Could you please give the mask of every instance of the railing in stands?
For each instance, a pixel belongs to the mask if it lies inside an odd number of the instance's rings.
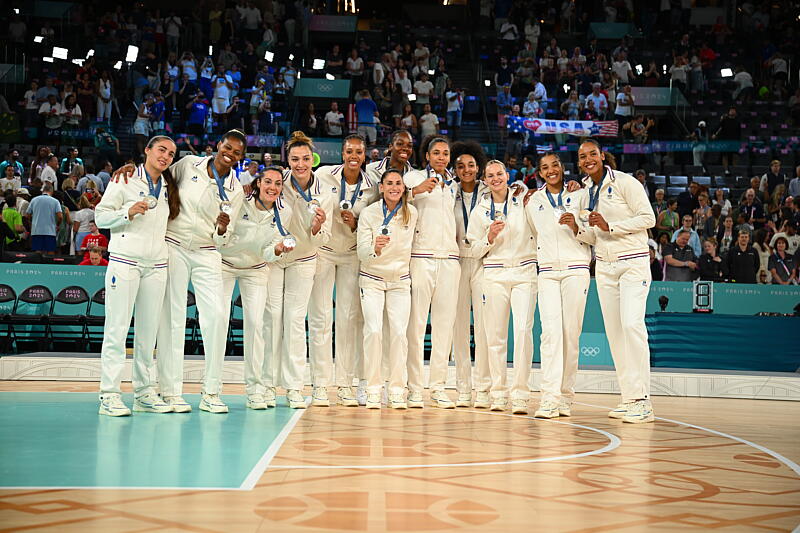
[[[485,132],[489,143],[494,143],[493,130],[489,125],[488,117],[486,109],[487,107],[488,97],[483,79],[483,65],[482,61],[478,60],[475,51],[473,43],[473,37],[471,31],[468,34],[468,44],[470,57],[474,59],[472,63],[473,72],[479,89],[480,108]]]

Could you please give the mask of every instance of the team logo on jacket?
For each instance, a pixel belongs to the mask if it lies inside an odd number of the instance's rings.
[[[518,198],[515,196],[513,196],[512,199],[512,204],[517,204],[518,202]]]
[[[115,289],[116,287],[116,277],[112,275],[111,282],[111,289]]]
[[[571,201],[571,198],[568,197],[566,200],[566,204],[568,204],[569,205]]]
[[[612,188],[610,185],[607,190],[608,199],[612,197]]]
[[[144,197],[145,195],[143,191],[140,191],[139,194],[140,197]]]
[[[539,211],[543,211],[544,209],[544,205],[540,204],[538,209]]]
[[[338,189],[335,186],[331,188],[331,192],[334,193],[336,193]]]
[[[192,176],[191,180],[194,182],[197,182],[198,181],[198,177],[196,176]]]
[[[249,220],[249,215],[246,213],[244,213],[242,218],[244,219],[242,220]]]

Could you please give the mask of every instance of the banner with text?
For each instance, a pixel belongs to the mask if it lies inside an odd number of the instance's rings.
[[[507,116],[507,128],[511,131],[517,133],[522,133],[528,131],[540,134],[565,134],[577,136],[607,136],[616,137],[618,134],[618,125],[617,121],[584,121],[562,120],[530,119],[525,117]]]

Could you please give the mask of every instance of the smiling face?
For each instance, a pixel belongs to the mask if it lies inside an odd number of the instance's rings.
[[[433,169],[439,173],[443,173],[450,161],[450,150],[447,143],[439,141],[440,142],[434,142],[428,149],[426,156],[426,158]]]
[[[313,163],[313,155],[310,147],[306,145],[298,145],[291,148],[288,155],[288,163],[293,175],[299,179],[305,180],[309,179],[312,171]]]
[[[380,190],[384,198],[384,200],[390,203],[395,203],[400,201],[405,191],[405,187],[402,176],[399,172],[390,172],[384,176],[380,184]]]
[[[484,180],[492,192],[503,192],[507,187],[507,174],[505,169],[502,164],[496,162],[488,164],[485,170],[485,176]]]
[[[539,175],[544,178],[547,184],[552,186],[559,187],[563,184],[563,170],[560,159],[554,154],[542,156],[539,163]]]
[[[476,180],[478,172],[478,167],[475,158],[469,154],[462,154],[456,159],[455,166],[455,170],[456,176],[460,179],[462,183],[471,183]]]
[[[392,156],[405,164],[411,157],[413,149],[413,141],[410,135],[411,134],[403,133],[396,136],[391,145],[391,150]]]
[[[708,254],[712,256],[716,255],[715,254],[715,244],[710,241],[705,241],[704,244],[704,251]]]
[[[345,141],[342,153],[343,163],[348,170],[357,171],[361,168],[366,158],[366,148],[363,141],[359,139],[352,138]]]
[[[245,147],[241,140],[231,137],[225,137],[217,144],[217,152],[216,161],[218,161],[222,164],[223,168],[229,169],[237,163],[244,157]]]
[[[150,147],[145,148],[147,164],[161,172],[165,170],[171,165],[176,153],[176,147],[175,143],[167,139],[161,139],[155,143]]]
[[[593,143],[589,142],[585,142],[580,145],[578,152],[579,167],[585,172],[591,176],[596,177],[602,176],[605,157],[600,147]]]
[[[276,170],[267,170],[259,179],[258,187],[260,200],[265,203],[270,202],[275,202],[281,194],[283,185],[283,181],[281,173]]]

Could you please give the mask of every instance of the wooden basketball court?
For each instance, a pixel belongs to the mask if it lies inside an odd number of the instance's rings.
[[[243,406],[232,405],[231,418],[194,411],[189,415],[135,414],[124,423],[158,422],[146,439],[96,412],[95,383],[2,381],[0,387],[3,412],[18,410],[8,394],[26,391],[38,393],[73,392],[82,417],[64,417],[62,426],[50,428],[53,439],[34,444],[57,455],[59,433],[69,434],[73,419],[98,426],[81,432],[98,452],[96,462],[77,454],[73,464],[55,466],[58,482],[35,486],[37,465],[21,467],[23,451],[5,448],[0,495],[0,531],[105,532],[263,532],[376,531],[504,532],[541,530],[551,532],[652,531],[794,531],[800,523],[800,406],[797,402],[669,397],[653,398],[658,418],[654,424],[628,425],[606,417],[606,411],[618,401],[617,395],[578,394],[572,417],[549,420],[472,409],[395,411],[337,407],[233,413]],[[165,457],[178,457],[175,468],[161,465],[132,485],[121,478],[117,487],[107,485],[127,462],[146,461],[137,471]],[[232,486],[192,486],[191,479],[222,480],[237,468],[247,475]],[[274,425],[279,417],[284,417],[276,434],[236,433]],[[242,386],[226,386],[225,401],[243,393]],[[147,479],[161,480],[168,489],[142,486]],[[198,434],[189,440],[188,428],[199,420]],[[83,480],[79,489],[48,487],[67,487],[72,479]],[[18,424],[37,426],[37,419],[30,417]],[[59,409],[58,404],[47,403],[37,409]],[[197,393],[198,385],[187,385],[187,393]],[[177,451],[163,443],[178,442]],[[153,450],[145,443],[159,442]],[[128,439],[139,438],[134,447]]]

